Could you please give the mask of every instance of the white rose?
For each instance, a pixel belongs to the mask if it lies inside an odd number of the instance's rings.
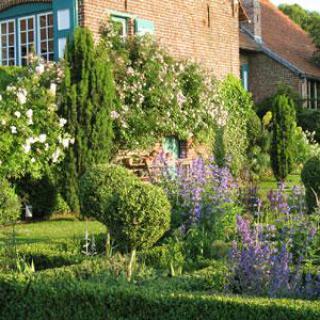
[[[45,134],[40,134],[38,140],[40,143],[45,143],[47,138],[47,135]]]
[[[27,101],[27,91],[24,89],[19,89],[17,93],[17,97],[18,101],[21,105],[24,105]]]
[[[31,145],[27,143],[21,146],[23,147],[25,153],[29,153],[31,150]]]
[[[12,126],[10,127],[11,131],[12,134],[16,134],[17,132],[17,128],[14,126]]]
[[[60,127],[64,127],[67,122],[67,120],[63,118],[60,118],[59,123]]]
[[[28,109],[26,112],[26,115],[29,119],[33,117],[33,110],[32,109]]]
[[[39,64],[35,69],[36,74],[40,75],[44,73],[45,69],[44,65],[43,64]]]
[[[17,111],[13,114],[18,118],[22,117],[21,116],[21,113],[18,111]]]
[[[53,83],[51,83],[49,92],[50,92],[51,95],[55,96],[57,91],[57,84]]]
[[[35,157],[34,159],[33,157],[31,160],[31,163],[35,163],[36,161]]]
[[[61,152],[61,151],[58,147],[54,153],[53,152],[52,159],[53,163],[56,163],[59,159]]]

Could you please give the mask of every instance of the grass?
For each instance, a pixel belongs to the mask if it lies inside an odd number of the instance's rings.
[[[89,234],[97,234],[105,232],[105,226],[98,222],[94,221],[85,221],[66,219],[59,219],[55,220],[18,224],[15,228],[17,245],[32,244],[57,244],[83,239],[87,228]],[[0,246],[2,246],[7,239],[12,236],[12,225],[7,227],[0,227]]]
[[[272,176],[263,178],[259,183],[259,189],[260,193],[263,198],[266,198],[269,191],[273,189],[277,189],[277,183],[276,179]],[[291,190],[293,186],[302,185],[300,174],[296,173],[296,174],[289,175],[286,181],[285,186],[287,190]]]

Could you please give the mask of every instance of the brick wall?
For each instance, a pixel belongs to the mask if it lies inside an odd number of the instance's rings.
[[[101,26],[108,18],[108,10],[113,10],[133,14],[142,19],[151,20],[155,23],[156,32],[156,36],[161,45],[165,47],[170,53],[179,58],[191,58],[213,71],[217,78],[221,78],[230,73],[239,75],[240,64],[239,59],[239,23],[237,6],[234,5],[234,0],[115,0],[80,0],[80,20],[82,25],[88,27],[98,35]],[[210,22],[208,25],[208,5],[210,9]]]
[[[255,54],[242,54],[241,61],[248,59],[249,63],[249,91],[253,93],[254,100],[258,103],[271,96],[276,92],[279,84],[284,84],[288,85],[297,91],[301,93],[302,87],[302,80],[296,75],[288,69],[283,66],[266,55],[261,53]]]

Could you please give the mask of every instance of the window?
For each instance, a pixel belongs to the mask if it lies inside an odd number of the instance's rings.
[[[245,64],[241,65],[241,80],[242,84],[246,91],[247,90],[248,92],[249,88],[249,66],[248,64]]]
[[[6,66],[15,65],[15,56],[16,58],[15,45],[16,41],[15,36],[15,21],[13,20],[8,20],[10,21],[1,22],[0,24],[1,46],[1,50],[0,54],[1,58],[0,60],[2,65]]]
[[[163,143],[163,149],[166,154],[170,157],[175,160],[180,159],[186,159],[188,156],[188,146],[187,141],[183,140],[179,140],[179,139],[173,136],[169,136],[171,137],[165,137]]]
[[[70,29],[70,10],[68,9],[64,9],[66,10],[59,10],[57,16],[58,14],[58,29],[59,31],[63,30],[67,30]]]
[[[319,109],[320,107],[320,82],[318,81],[312,80],[308,80],[307,83],[307,99],[306,104],[307,102],[307,107],[311,109]]]
[[[65,38],[59,38],[58,44],[59,54],[59,59],[62,59],[64,56],[65,49],[67,41],[67,39]]]
[[[19,21],[19,44],[20,64],[22,65],[26,65],[29,63],[30,55],[31,54],[36,52],[35,39],[35,18],[36,17],[32,16],[30,17],[20,18]]]
[[[38,16],[39,36],[39,47],[38,51],[41,57],[46,61],[50,61],[54,60],[54,35],[53,18],[53,14],[51,13],[45,13],[47,14],[42,14]]]
[[[111,16],[112,21],[115,22],[116,31],[119,33],[120,37],[125,38],[127,37],[129,32],[128,31],[128,22],[127,18],[115,16]]]
[[[30,54],[36,54],[40,56],[46,61],[50,61],[54,60],[54,20],[52,11],[36,15],[23,17],[4,21],[0,21],[0,65],[8,66],[17,64],[22,65],[27,65],[30,61]]]

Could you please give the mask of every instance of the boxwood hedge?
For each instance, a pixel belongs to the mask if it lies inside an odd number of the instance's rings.
[[[93,278],[77,269],[78,275],[70,268],[41,272],[31,279],[0,275],[0,319],[12,320],[75,319],[79,320],[88,319],[107,319],[148,320],[152,319],[171,320],[183,319],[242,320],[320,320],[320,301],[311,302],[307,301],[254,298],[197,293],[161,288],[161,282],[157,282],[157,286],[143,286],[123,281],[108,280],[108,275],[104,278]]]

